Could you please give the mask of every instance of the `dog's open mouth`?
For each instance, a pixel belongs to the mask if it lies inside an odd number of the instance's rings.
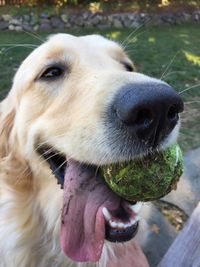
[[[109,189],[105,182],[100,169],[95,166],[88,166],[72,159],[68,159],[62,154],[50,147],[41,147],[38,152],[45,158],[58,182],[64,190],[64,197],[61,220],[61,246],[66,255],[76,261],[98,261],[101,255],[102,250],[105,238],[112,242],[124,242],[133,238],[137,233],[139,217],[138,214],[141,204],[139,203],[130,203],[122,199]]]

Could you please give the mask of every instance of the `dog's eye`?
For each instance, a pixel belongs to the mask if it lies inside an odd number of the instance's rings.
[[[57,78],[58,78],[63,75],[64,71],[64,68],[60,66],[52,66],[48,68],[42,73],[43,74],[39,77],[42,79],[49,80],[53,80]]]
[[[134,67],[130,64],[126,62],[123,62],[124,68],[125,66],[126,71],[133,72],[134,71]]]

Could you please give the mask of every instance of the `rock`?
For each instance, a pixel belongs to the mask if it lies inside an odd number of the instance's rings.
[[[16,18],[19,22],[20,20],[21,25],[23,21],[23,17],[21,16],[16,16]]]
[[[76,15],[70,15],[68,19],[68,22],[72,23],[71,24],[71,25],[75,24],[76,19]]]
[[[182,18],[178,17],[176,17],[174,23],[174,24],[179,25],[181,25],[183,23]]]
[[[40,14],[40,18],[48,19],[49,18],[49,14],[44,12]]]
[[[30,16],[28,15],[23,15],[23,21],[28,22],[30,21]]]
[[[8,26],[8,28],[9,30],[14,31],[15,30],[15,26],[11,24]]]
[[[98,28],[104,29],[112,26],[112,23],[108,20],[107,16],[102,16],[102,17],[100,21],[97,26],[98,26]]]
[[[130,28],[132,22],[129,18],[128,16],[123,18],[123,23],[126,28]]]
[[[187,12],[182,12],[183,21],[185,22],[189,22],[191,19],[191,14],[185,13]]]
[[[137,21],[133,21],[130,26],[130,28],[137,28],[141,26],[143,24],[141,24]]]
[[[200,15],[198,13],[194,13],[193,17],[194,19],[194,21],[198,22],[200,19]]]
[[[113,22],[113,27],[116,28],[123,28],[123,26],[122,22],[118,19],[114,19]]]
[[[64,24],[62,20],[60,18],[56,17],[51,17],[50,19],[51,25],[54,29],[55,28],[59,29],[64,28]]]
[[[131,21],[135,21],[137,19],[138,15],[135,13],[131,13],[127,14],[128,19]]]
[[[0,21],[0,30],[4,30],[8,29],[8,22],[6,21]]]
[[[147,17],[146,16],[146,13],[140,13],[140,17],[143,18]]]
[[[84,21],[84,27],[87,28],[91,28],[92,26],[93,25],[89,22],[91,21]],[[71,26],[72,26],[72,25],[71,24]]]
[[[40,26],[37,24],[33,27],[34,32],[35,31],[37,31],[38,30]]]
[[[23,28],[21,27],[23,26],[18,26],[20,25],[16,26],[15,25],[15,30],[19,32],[20,30],[21,32]]]
[[[8,14],[3,14],[2,16],[3,20],[8,22],[9,21],[12,19],[12,16]]]
[[[12,18],[9,22],[9,24],[15,25],[18,26],[16,25],[21,25],[22,24],[20,20],[18,19]]]
[[[107,20],[112,23],[113,21],[113,15],[112,14],[107,16]]]
[[[39,19],[38,16],[37,16],[33,14],[31,17],[30,21],[30,25],[33,26],[39,23]]]
[[[103,17],[101,16],[103,15],[96,14],[98,15],[94,15],[90,20],[91,24],[91,26],[95,26],[101,22]]]
[[[174,24],[175,20],[175,18],[171,15],[165,15],[161,17],[162,21],[169,24]]]
[[[50,24],[51,23],[42,23],[41,25],[40,23],[39,29],[42,30],[50,30],[52,28]],[[34,29],[35,31],[35,26]]]
[[[83,18],[81,16],[77,16],[76,20],[74,22],[76,26],[78,26],[82,27],[84,23]]]
[[[107,24],[102,23],[99,24],[95,26],[99,29],[106,29],[110,26],[106,23]]]
[[[65,23],[64,27],[67,28],[71,28],[73,26],[68,22],[66,23]]]
[[[50,20],[46,18],[40,18],[39,21],[40,24],[50,24]]]
[[[194,12],[180,11],[176,12],[160,13],[132,12],[109,14],[109,15],[98,13],[93,14],[88,11],[71,15],[64,13],[60,15],[56,15],[51,17],[48,13],[44,12],[38,16],[36,13],[32,12],[30,14],[26,14],[13,17],[8,14],[3,14],[0,18],[0,30],[9,29],[15,29],[18,25],[17,29],[20,29],[20,27],[27,30],[36,29],[49,29],[53,28],[56,29],[60,29],[74,27],[82,27],[87,28],[96,27],[102,29],[108,28],[109,27],[120,28],[124,27],[129,28],[136,28],[142,25],[146,25],[149,26],[154,25],[171,24],[181,24],[187,22],[191,22],[200,23],[200,10],[195,10]],[[2,22],[7,22],[8,24]],[[9,25],[13,26],[8,27]]]
[[[177,206],[184,211],[187,215],[191,215],[192,212],[200,200],[200,148],[197,148],[186,153],[184,161],[185,169],[184,173],[179,181],[177,186],[177,190],[173,191],[165,197],[163,198],[164,200]]]
[[[151,15],[150,19],[147,24],[148,26],[152,26],[153,24],[153,26],[163,24],[163,23],[159,15],[157,14],[153,14],[155,15]]]
[[[32,27],[27,23],[23,23],[23,25],[22,26],[25,31],[32,31]]]
[[[91,14],[90,12],[86,11],[85,13],[84,11],[82,15],[84,20],[87,20]]]
[[[69,22],[68,21],[68,16],[65,14],[61,14],[61,16],[60,16],[62,21],[65,23]]]

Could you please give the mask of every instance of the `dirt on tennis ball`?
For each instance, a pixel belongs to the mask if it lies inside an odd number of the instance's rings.
[[[112,190],[119,195],[125,199],[131,201],[150,201],[158,199],[168,194],[171,190],[175,189],[178,181],[183,172],[183,158],[181,150],[178,144],[176,144],[163,151],[155,153],[134,161],[127,163],[114,164],[108,167],[103,167],[103,174],[107,183]]]

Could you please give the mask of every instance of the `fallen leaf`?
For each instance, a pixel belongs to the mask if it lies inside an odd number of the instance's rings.
[[[159,234],[160,230],[161,229],[157,226],[159,225],[153,224],[151,226],[151,231],[155,233],[155,234]]]

